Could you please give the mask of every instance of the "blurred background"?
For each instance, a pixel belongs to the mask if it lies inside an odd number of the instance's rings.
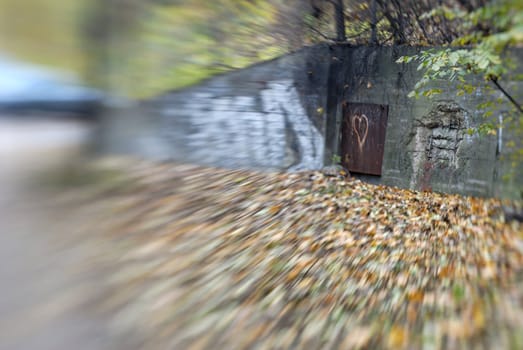
[[[3,95],[11,83],[13,90],[22,88],[14,83],[32,75],[39,84],[40,93],[46,92],[44,79],[82,83],[126,98],[147,98],[165,91],[190,85],[217,73],[244,67],[321,41],[349,40],[353,43],[367,43],[371,35],[369,20],[373,15],[371,2],[347,2],[343,11],[345,15],[345,37],[337,39],[334,2],[318,0],[265,1],[251,0],[184,1],[172,0],[110,0],[78,1],[66,3],[56,0],[39,0],[29,1],[1,0],[0,47],[2,70]],[[385,32],[378,31],[376,40],[381,44],[392,43],[396,38],[387,38]],[[82,91],[82,96],[89,100],[95,98],[95,91]],[[419,12],[431,8],[430,3],[421,2]],[[384,18],[379,18],[376,25],[384,26]],[[71,95],[81,92],[73,89]],[[29,61],[33,66],[25,66]]]
[[[213,75],[270,59],[299,48],[335,36],[332,5],[324,1],[271,1],[237,0],[202,1],[152,0],[148,1],[128,0],[102,0],[65,2],[56,0],[0,0],[0,115],[2,152],[27,150],[42,151],[42,147],[56,149],[59,143],[86,142],[104,109],[117,106],[129,106],[130,102],[149,98],[170,90],[189,86]],[[365,13],[368,4],[364,4],[358,9]],[[53,162],[60,157],[44,158]],[[347,28],[349,33],[359,28]],[[46,119],[46,126],[42,126],[42,118]],[[21,138],[32,140],[22,142]]]
[[[43,72],[51,72],[51,67],[59,68],[60,72],[55,71],[55,78],[65,78],[64,74],[76,76],[79,81],[94,87],[111,90],[113,94],[136,98],[142,98],[154,95],[165,90],[187,86],[216,73],[245,66],[259,61],[268,59],[318,40],[328,32],[314,33],[306,30],[305,15],[319,16],[320,5],[313,10],[314,2],[304,1],[251,1],[223,0],[210,2],[197,0],[189,1],[163,0],[140,1],[130,0],[92,1],[78,1],[67,3],[51,0],[22,1],[2,0],[1,47],[3,70],[11,63],[21,64],[25,62],[41,65]],[[324,17],[325,24],[333,22]],[[4,71],[2,80],[6,79]]]
[[[128,348],[132,342],[132,335],[115,340],[104,318],[90,312],[90,304],[103,290],[98,256],[105,250],[93,239],[85,238],[98,216],[91,212],[87,218],[75,206],[55,207],[60,192],[46,192],[41,184],[48,180],[63,186],[71,174],[76,175],[77,166],[96,148],[101,120],[120,107],[127,111],[137,101],[157,95],[165,91],[188,86],[213,75],[272,58],[318,40],[324,35],[305,30],[305,12],[314,14],[313,2],[304,1],[196,0],[74,0],[0,0],[0,251],[2,296],[0,306],[0,349],[105,349]],[[327,29],[333,24],[325,20]]]

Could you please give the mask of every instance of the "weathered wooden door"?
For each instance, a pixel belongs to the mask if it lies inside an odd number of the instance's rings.
[[[381,175],[388,114],[388,106],[375,104],[351,103],[344,103],[343,108],[343,119],[341,131],[341,152],[342,163],[350,172],[375,175]]]

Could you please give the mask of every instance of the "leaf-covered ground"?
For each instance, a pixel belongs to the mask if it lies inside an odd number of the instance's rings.
[[[110,317],[112,326],[122,332],[130,332],[141,339],[143,349],[339,349],[368,348],[455,349],[468,348],[519,349],[523,347],[523,294],[521,274],[523,265],[523,226],[516,222],[504,222],[500,201],[404,190],[367,184],[355,179],[327,177],[319,171],[290,174],[271,174],[167,164],[157,165],[144,164],[125,168],[127,182],[106,188],[88,201],[104,208],[105,219],[89,226],[101,237],[101,257],[106,267],[105,294],[97,301],[97,310]]]

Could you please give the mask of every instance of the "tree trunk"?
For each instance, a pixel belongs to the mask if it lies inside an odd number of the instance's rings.
[[[376,0],[372,0],[371,9],[371,45],[376,45],[378,44],[377,37],[377,4]]]
[[[345,23],[344,8],[343,0],[335,0],[334,5],[335,16],[336,32],[336,40],[340,42],[346,41],[345,27]]]

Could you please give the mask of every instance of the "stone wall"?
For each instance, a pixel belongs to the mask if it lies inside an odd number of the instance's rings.
[[[395,60],[401,56],[419,52],[420,48],[404,47],[362,47],[318,45],[254,66],[215,77],[188,89],[171,92],[111,115],[102,131],[106,132],[105,150],[132,153],[163,160],[167,159],[226,167],[243,167],[265,170],[288,170],[317,169],[332,163],[333,155],[340,155],[342,105],[349,103],[368,103],[388,106],[388,119],[381,176],[353,174],[367,181],[406,188],[486,196],[518,197],[523,187],[521,164],[509,181],[502,179],[515,168],[509,160],[507,143],[518,138],[508,129],[499,130],[497,134],[488,136],[470,135],[465,131],[482,123],[483,111],[476,107],[487,100],[480,90],[471,95],[458,97],[446,82],[437,83],[446,91],[436,99],[411,99],[406,96],[420,76],[415,64],[396,64]],[[522,100],[523,83],[504,82],[511,91],[519,91],[518,99]],[[521,63],[521,49],[511,53]],[[502,108],[498,113],[501,119],[505,112]]]

